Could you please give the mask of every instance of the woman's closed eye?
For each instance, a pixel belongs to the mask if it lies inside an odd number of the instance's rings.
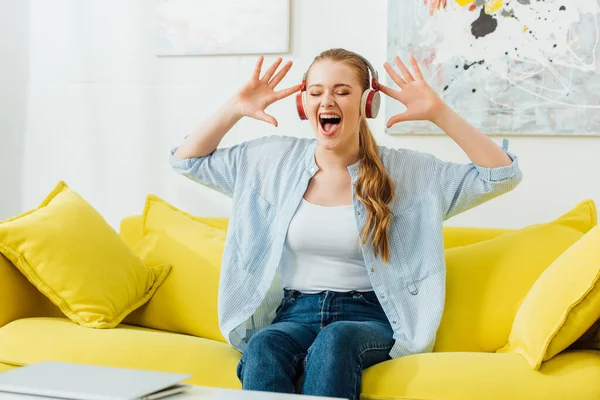
[[[342,96],[346,96],[350,94],[349,92],[337,92],[334,94]],[[317,97],[321,95],[323,93],[310,93],[310,96],[315,97]]]

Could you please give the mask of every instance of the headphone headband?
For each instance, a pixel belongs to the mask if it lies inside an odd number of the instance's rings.
[[[368,60],[359,54],[355,53],[366,65],[368,70],[370,74],[370,83],[373,90],[379,91],[378,76],[377,71]],[[306,83],[307,71],[303,73],[301,91],[306,90]]]
[[[377,72],[370,62],[365,58],[364,57],[357,54],[365,63],[367,66],[370,72],[371,76],[371,85],[374,90],[379,90],[378,79],[378,74]]]

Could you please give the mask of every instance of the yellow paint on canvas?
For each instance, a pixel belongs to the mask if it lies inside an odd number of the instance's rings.
[[[488,15],[497,11],[503,7],[503,0],[488,0],[485,4],[485,13],[488,14]]]
[[[471,0],[455,0],[459,5],[464,7],[464,6],[472,4],[475,1]]]

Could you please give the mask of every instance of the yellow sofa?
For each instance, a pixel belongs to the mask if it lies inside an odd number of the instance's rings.
[[[95,329],[83,327],[72,322],[31,284],[7,259],[0,255],[0,372],[43,360],[52,360],[188,373],[194,377],[187,383],[206,386],[239,389],[241,385],[234,373],[241,354],[227,344],[194,336],[122,324],[112,329]],[[532,369],[521,355],[509,353],[501,354],[490,351],[438,351],[388,361],[367,369],[364,373],[362,395],[364,399],[483,399],[489,400],[528,399],[600,399],[600,352],[591,350],[563,351],[543,364],[539,370]],[[511,231],[506,229],[461,228],[445,227],[445,248],[459,247],[497,237]],[[142,217],[130,216],[122,221],[120,235],[133,248],[142,235]]]

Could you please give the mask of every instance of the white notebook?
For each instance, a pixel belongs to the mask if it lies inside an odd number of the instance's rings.
[[[180,383],[185,380],[191,378],[191,375],[131,369],[96,366],[81,364],[46,361],[14,369],[0,374],[0,398],[6,398],[1,393],[28,395],[76,400],[147,400],[162,399],[177,393],[185,391],[189,386]]]

